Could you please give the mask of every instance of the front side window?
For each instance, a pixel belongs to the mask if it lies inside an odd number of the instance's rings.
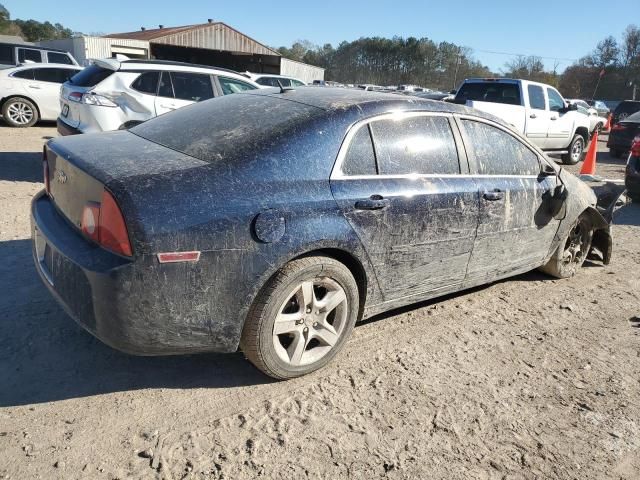
[[[535,85],[529,85],[528,90],[530,105],[532,109],[544,110],[546,109],[544,92],[542,87]]]
[[[131,85],[131,88],[142,93],[156,95],[160,73],[156,71],[143,72]]]
[[[171,77],[175,98],[196,102],[208,99],[213,97],[213,89],[210,76],[206,74],[201,74],[186,72],[171,72]]]
[[[18,48],[18,55],[19,63],[31,62],[38,63],[42,63],[42,55],[40,50],[29,49],[23,48]]]
[[[306,85],[302,82],[294,79],[291,79],[291,83],[293,87],[299,87],[304,86]]]
[[[407,118],[378,120],[370,123],[374,140],[379,172],[382,175],[429,174],[456,174],[460,172],[457,150],[449,121],[446,117],[432,116],[412,116]]]
[[[240,93],[244,91],[250,90],[254,90],[256,87],[245,82],[238,80],[226,77],[219,76],[218,78],[224,95],[236,93]]]
[[[549,110],[558,112],[566,107],[563,100],[559,93],[553,89],[547,87],[547,92],[549,100]]]
[[[63,53],[55,52],[47,52],[47,56],[48,60],[49,63],[66,64],[72,65],[73,63],[68,55]]]
[[[467,139],[471,144],[468,149],[472,151],[476,162],[477,173],[481,175],[537,175],[540,171],[538,157],[533,151],[513,136],[500,129],[484,123],[470,120],[461,120],[467,135]]]
[[[350,144],[342,164],[342,173],[349,176],[366,175],[376,175],[375,157],[372,140],[368,125],[363,125],[356,133],[351,140]]]
[[[61,84],[67,81],[76,72],[70,69],[54,68],[37,68],[33,69],[34,75],[35,80],[53,83]]]
[[[264,86],[276,87],[277,85],[276,79],[272,77],[262,77],[258,79],[257,78],[256,83],[257,83]]]

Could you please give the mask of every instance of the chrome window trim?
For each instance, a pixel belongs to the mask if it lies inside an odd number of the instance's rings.
[[[542,171],[542,158],[540,153],[530,147],[527,142],[523,142],[518,136],[514,135],[514,131],[494,121],[470,115],[447,112],[423,111],[400,111],[398,112],[388,112],[357,121],[350,126],[341,145],[330,176],[330,180],[346,180],[353,179],[357,180],[372,179],[409,179],[432,178],[529,178],[537,179],[540,175],[512,175],[468,174],[404,174],[390,175],[386,174],[364,175],[347,175],[342,172],[342,165],[352,140],[359,129],[375,121],[390,119],[402,119],[423,116],[437,116],[452,119],[456,117],[461,120],[477,121],[495,127],[512,136],[537,156],[540,172]]]

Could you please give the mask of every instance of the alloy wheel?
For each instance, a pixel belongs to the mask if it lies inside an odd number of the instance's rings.
[[[30,123],[34,116],[34,113],[30,105],[24,102],[20,101],[15,101],[10,104],[7,110],[7,114],[12,121],[17,124],[22,125],[26,125]]]
[[[279,358],[290,366],[302,366],[317,362],[329,353],[341,336],[347,324],[348,311],[347,296],[341,285],[334,280],[326,277],[319,277],[303,282],[293,289],[287,299],[281,306],[275,320],[272,333],[273,346]]]
[[[572,147],[571,152],[571,157],[573,161],[577,163],[580,159],[582,155],[584,148],[584,142],[581,137],[579,139],[575,141]]]
[[[584,220],[581,220],[573,227],[568,236],[562,258],[562,263],[568,266],[570,265],[579,266],[581,265],[586,257],[590,242],[590,231]]]

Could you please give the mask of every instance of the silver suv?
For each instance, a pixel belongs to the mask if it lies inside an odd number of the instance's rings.
[[[234,71],[213,67],[157,60],[129,60],[106,59],[98,60],[63,84],[60,94],[61,112],[57,122],[58,132],[62,135],[108,131],[128,128],[152,118],[193,103],[215,97],[260,88],[257,84]]]

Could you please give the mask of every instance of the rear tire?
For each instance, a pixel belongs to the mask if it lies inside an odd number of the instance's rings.
[[[568,148],[568,153],[561,156],[562,162],[568,165],[575,165],[581,160],[585,150],[585,140],[580,134],[576,134],[573,138]]]
[[[323,367],[342,349],[356,322],[359,310],[359,300],[358,287],[352,274],[346,266],[332,258],[313,256],[294,260],[282,267],[269,281],[258,295],[248,314],[241,337],[240,347],[247,359],[268,376],[278,379],[289,379],[307,374]]]
[[[38,121],[39,117],[38,110],[35,104],[31,101],[22,97],[12,97],[5,101],[2,107],[2,114],[5,121],[9,126],[16,128],[24,128],[33,126]]]
[[[593,237],[593,229],[589,217],[583,214],[578,219],[572,227],[564,240],[558,247],[547,263],[538,269],[556,278],[568,278],[574,276],[583,264],[591,248],[591,244]]]

